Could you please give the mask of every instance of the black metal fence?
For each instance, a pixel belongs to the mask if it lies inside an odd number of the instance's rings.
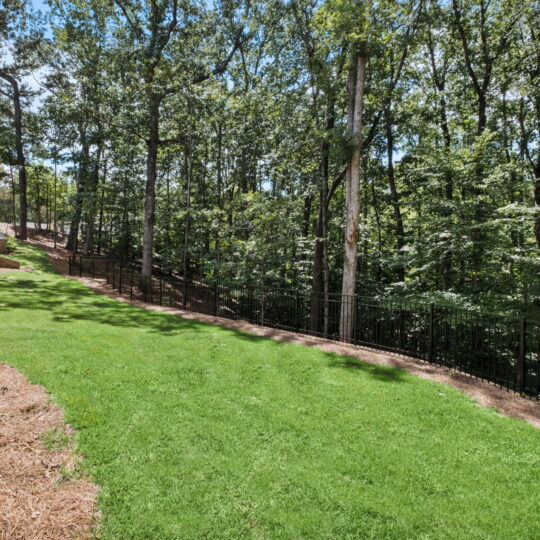
[[[524,319],[482,314],[430,304],[335,295],[319,299],[314,310],[310,292],[285,289],[264,289],[253,287],[226,287],[219,285],[212,286],[186,281],[179,277],[155,269],[151,280],[143,280],[140,264],[106,256],[72,256],[69,261],[69,274],[104,279],[120,293],[143,301],[231,319],[241,319],[259,325],[319,336],[410,356],[460,371],[535,398],[540,398],[540,323]],[[352,338],[345,340],[340,339],[339,326],[342,310],[352,318]]]

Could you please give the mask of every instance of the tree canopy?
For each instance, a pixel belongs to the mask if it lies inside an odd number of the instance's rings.
[[[540,5],[535,0],[402,0],[373,2],[368,0],[222,0],[200,3],[189,0],[50,0],[39,18],[29,2],[8,0],[0,8],[0,150],[3,169],[0,210],[3,220],[16,222],[22,234],[27,219],[37,227],[67,229],[67,248],[87,253],[115,253],[142,260],[143,273],[151,274],[154,263],[193,280],[311,290],[313,326],[326,297],[333,293],[412,298],[540,317]]]

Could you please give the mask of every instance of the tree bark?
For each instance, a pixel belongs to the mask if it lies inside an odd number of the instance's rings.
[[[327,92],[327,98],[325,132],[320,145],[321,149],[321,158],[319,166],[320,186],[319,208],[315,232],[315,243],[313,265],[311,298],[310,305],[310,331],[319,333],[320,319],[320,304],[324,293],[323,334],[326,338],[328,331],[328,298],[330,283],[329,277],[327,236],[329,203],[335,191],[335,185],[329,192],[330,164],[330,152],[331,148],[330,137],[335,125],[335,105],[336,97],[334,92]]]
[[[146,165],[147,173],[145,192],[144,213],[143,248],[142,270],[141,279],[143,283],[150,283],[152,272],[153,250],[153,236],[155,221],[155,189],[157,178],[157,158],[159,142],[159,132],[160,98],[153,93],[149,91],[149,137],[147,143],[147,161]]]
[[[315,242],[313,259],[312,280],[310,310],[310,328],[311,332],[320,332],[320,308],[321,296],[323,285],[323,266],[324,248],[323,244],[324,240],[323,236],[324,234],[323,221],[325,216],[323,211],[324,201],[324,195],[322,189],[320,193],[319,210],[315,230]]]
[[[12,207],[13,221],[14,233],[16,237],[17,235],[17,230],[18,232],[17,223],[16,200],[16,191],[14,177],[12,164],[9,165],[12,191]]]
[[[85,193],[88,172],[89,150],[89,146],[84,129],[81,133],[81,143],[82,145],[81,154],[79,165],[77,191],[75,199],[75,204],[74,211],[72,216],[68,238],[66,245],[66,249],[75,252],[77,251],[78,243],[79,229],[82,215],[83,201]]]
[[[186,155],[186,189],[185,208],[184,237],[183,271],[183,280],[189,280],[189,262],[188,251],[189,239],[190,221],[191,199],[192,164],[193,159],[192,150],[192,141],[190,137]]]
[[[84,254],[88,255],[93,252],[94,242],[94,234],[97,205],[97,194],[99,186],[99,173],[101,161],[102,149],[101,141],[99,141],[97,146],[94,165],[90,185],[88,203],[87,225],[84,248]]]
[[[98,224],[97,239],[98,237],[97,252],[99,256],[101,253],[103,242],[102,238],[103,236],[104,211],[105,189],[102,183],[100,202],[99,219]]]
[[[41,231],[41,195],[41,191],[40,180],[38,176],[36,179],[36,191],[35,214],[35,219],[36,223],[35,224],[38,231]]]
[[[358,228],[360,208],[359,188],[360,184],[361,150],[361,141],[363,122],[363,104],[367,59],[364,54],[353,54],[349,75],[348,88],[349,98],[348,115],[349,119],[348,123],[353,146],[352,153],[346,172],[346,208],[344,254],[342,285],[342,298],[340,320],[340,338],[348,342],[353,338],[354,316],[354,298],[356,291],[356,280],[358,241]]]
[[[221,259],[221,221],[222,199],[222,186],[223,182],[222,171],[222,150],[223,128],[222,123],[219,121],[217,135],[217,172],[217,191],[218,213],[218,227],[216,231],[215,245],[216,247],[216,268],[214,275],[216,282],[219,278]]]
[[[398,281],[405,282],[405,270],[402,261],[405,234],[400,202],[400,198],[395,181],[395,173],[393,161],[394,140],[391,121],[390,108],[390,104],[385,114],[386,120],[385,124],[387,140],[387,164],[388,178],[391,198],[394,216],[396,236],[396,255],[398,263],[397,270],[397,275]]]
[[[19,202],[20,210],[19,214],[20,220],[20,225],[19,238],[23,240],[27,240],[27,225],[28,215],[27,192],[27,175],[23,141],[23,134],[22,111],[20,101],[20,90],[18,82],[14,77],[0,69],[0,78],[2,78],[10,84],[12,89],[11,97],[14,110],[15,144],[19,174]]]

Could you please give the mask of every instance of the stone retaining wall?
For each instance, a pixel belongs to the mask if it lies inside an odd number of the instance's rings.
[[[20,263],[3,257],[0,257],[0,268],[20,269]]]

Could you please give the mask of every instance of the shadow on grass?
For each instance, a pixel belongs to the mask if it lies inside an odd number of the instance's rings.
[[[349,357],[337,355],[333,355],[332,360],[327,364],[331,367],[340,368],[352,371],[366,372],[373,377],[379,380],[389,382],[404,382],[404,379],[406,372],[400,369],[372,364],[371,364]]]
[[[272,340],[272,332],[267,336],[257,336],[244,331],[204,322],[182,318],[176,315],[155,312],[120,302],[103,296],[90,290],[80,283],[61,277],[56,277],[52,280],[35,279],[16,276],[0,279],[0,313],[13,309],[42,310],[52,314],[53,322],[67,324],[76,321],[85,321],[117,327],[132,328],[144,328],[164,336],[172,336],[187,332],[207,332],[217,325],[224,334],[252,343],[263,343],[277,347],[287,345],[291,338],[281,333],[278,341]],[[334,353],[319,351],[330,359],[329,366],[353,371],[362,372],[378,380],[386,382],[402,382],[404,372],[396,369],[369,364],[353,358]]]
[[[183,319],[169,315],[156,313],[106,298],[91,291],[79,283],[63,278],[59,278],[53,282],[12,276],[0,280],[0,313],[11,309],[42,310],[51,313],[54,321],[67,324],[74,321],[88,321],[118,327],[144,327],[164,335],[173,335],[183,330],[202,330],[206,326],[195,321]]]
[[[47,253],[33,246],[17,240],[17,247],[15,251],[10,252],[7,256],[7,258],[20,262],[22,266],[30,266],[35,270],[52,273],[56,273],[48,257]]]

